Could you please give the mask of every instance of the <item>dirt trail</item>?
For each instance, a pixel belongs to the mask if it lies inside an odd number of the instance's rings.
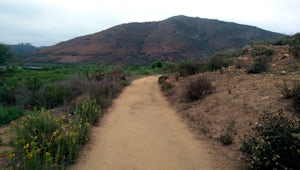
[[[207,146],[206,142],[202,142],[194,138],[193,134],[189,131],[184,123],[180,119],[160,92],[157,82],[157,76],[152,76],[137,80],[132,82],[114,102],[113,106],[101,121],[101,125],[93,129],[91,142],[83,152],[79,159],[77,164],[70,169],[86,170],[107,169],[111,170],[118,169],[116,170],[137,169],[174,170],[178,169],[183,170],[201,169],[202,170],[213,169],[211,159],[211,154]]]

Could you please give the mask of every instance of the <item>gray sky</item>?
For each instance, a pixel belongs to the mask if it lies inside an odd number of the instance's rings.
[[[48,46],[80,36],[95,33],[119,24],[131,22],[159,21],[177,15],[183,15],[195,17],[214,19],[233,22],[255,26],[272,31],[287,34],[292,34],[300,32],[300,0],[150,0],[145,1],[141,0],[38,0],[0,0],[0,43],[12,44],[23,43],[31,43],[36,46]]]

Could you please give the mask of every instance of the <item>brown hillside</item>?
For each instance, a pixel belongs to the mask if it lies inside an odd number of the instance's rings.
[[[183,119],[189,126],[194,131],[198,134],[200,138],[209,138],[215,145],[216,149],[227,158],[223,162],[233,161],[237,162],[241,162],[242,155],[239,149],[241,147],[244,135],[251,135],[251,129],[258,119],[264,112],[277,112],[281,109],[286,115],[294,117],[299,121],[299,119],[295,114],[292,101],[283,97],[282,88],[285,82],[292,84],[295,80],[300,80],[299,60],[290,53],[288,45],[284,46],[274,46],[270,45],[264,47],[273,49],[274,53],[269,64],[270,66],[269,71],[259,74],[247,74],[246,71],[249,66],[253,64],[253,58],[252,54],[254,47],[247,47],[248,51],[247,53],[235,59],[234,64],[228,68],[213,72],[207,72],[185,77],[170,77],[168,81],[175,87],[167,91],[166,95],[171,104],[175,106]],[[185,102],[183,96],[187,84],[196,79],[203,76],[208,78],[212,83],[214,89],[212,93],[200,100],[192,102]],[[220,137],[226,130],[229,126],[233,126],[234,137],[233,144],[223,147]]]
[[[125,24],[113,27],[109,29],[93,34],[76,38],[68,41],[62,42],[53,46],[41,49],[36,55],[41,57],[33,59],[38,61],[68,63],[87,62],[114,63],[137,64],[145,64],[157,60],[179,61],[184,60],[191,60],[199,58],[208,57],[216,52],[233,50],[243,47],[250,41],[261,41],[278,39],[283,35],[262,30],[258,28],[249,26],[215,20],[186,17],[187,16],[177,16],[158,22],[134,23]]]

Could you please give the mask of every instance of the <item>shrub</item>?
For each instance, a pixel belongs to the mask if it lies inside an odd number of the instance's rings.
[[[166,81],[165,81],[161,84],[161,88],[164,92],[165,91],[172,89],[174,87],[170,82]]]
[[[300,110],[300,82],[299,80],[295,80],[293,83],[293,85],[290,89],[288,86],[286,82],[284,82],[284,84],[282,88],[282,94],[283,94],[285,98],[289,98],[293,100],[293,104],[295,109],[299,114]]]
[[[228,56],[221,54],[217,54],[212,57],[210,59],[208,63],[208,69],[212,71],[218,70],[224,67],[224,68],[228,67],[231,62],[228,57]]]
[[[273,49],[264,47],[265,46],[255,46],[252,51],[252,55],[253,57],[260,56],[264,55],[264,56],[268,57],[272,56],[275,52]]]
[[[163,75],[158,78],[158,83],[161,84],[167,80],[169,78],[168,75]]]
[[[87,87],[88,93],[91,99],[95,99],[97,103],[98,104],[99,104],[101,109],[104,110],[108,108],[110,106],[112,99],[116,97],[121,91],[124,87],[124,86],[129,84],[123,71],[119,69],[105,73],[100,73],[93,76],[87,83]]]
[[[186,85],[183,94],[183,98],[184,98],[186,102],[190,102],[204,98],[204,96],[205,96],[212,93],[213,89],[211,81],[206,77],[198,77],[197,79],[193,80]]]
[[[96,101],[95,99],[91,99],[89,100],[85,100],[82,105],[81,107],[81,111],[80,113],[83,120],[83,121],[88,122],[92,125],[96,124],[98,121],[101,115],[101,112],[99,107],[97,106]]]
[[[1,106],[0,104],[0,125],[3,125],[8,124],[12,121],[21,117],[24,115],[24,112],[22,108],[17,106]]]
[[[291,47],[290,46],[290,51],[294,56],[295,58],[299,59],[300,57],[300,45],[295,45]]]
[[[245,160],[255,169],[300,169],[300,151],[300,123],[287,117],[280,111],[277,113],[266,112],[259,118],[259,122],[253,127],[254,135],[252,136],[245,137],[241,149],[243,153]]]
[[[256,74],[264,72],[268,70],[269,64],[268,66],[269,60],[265,57],[261,57],[257,58],[251,68],[247,70],[247,73]]]
[[[157,61],[153,63],[152,62],[151,67],[152,69],[157,68],[162,68],[163,66],[163,62],[159,61]]]
[[[202,62],[204,61],[199,61],[197,62],[182,62],[178,64],[177,69],[178,72],[180,76],[185,77],[187,76],[196,74],[202,72],[207,71],[207,67],[206,63]]]
[[[26,170],[37,169],[63,169],[67,165],[74,162],[78,155],[79,151],[83,144],[89,140],[90,132],[90,124],[82,119],[78,113],[66,120],[65,114],[61,117],[52,117],[49,112],[42,110],[40,111],[36,111],[26,116],[22,117],[20,121],[11,124],[11,140],[14,147],[16,148],[14,152],[9,152],[8,157],[10,158],[13,169],[22,169]]]
[[[234,137],[234,132],[235,134],[233,127],[234,129],[234,121],[232,121],[229,125],[222,133],[220,137],[220,140],[223,145],[229,145],[233,143]]]
[[[158,78],[158,82],[161,88],[161,90],[166,91],[172,89],[174,87],[169,81],[168,83],[168,78],[170,78],[166,75],[163,75]]]

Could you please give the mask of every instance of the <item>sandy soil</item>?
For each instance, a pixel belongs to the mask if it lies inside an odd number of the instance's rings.
[[[166,170],[187,169],[185,170],[199,169],[203,170],[210,169],[234,169],[228,166],[224,167],[225,163],[220,160],[214,158],[216,150],[205,140],[200,140],[196,139],[186,126],[186,124],[180,119],[175,111],[169,104],[161,93],[157,81],[157,76],[152,76],[133,81],[115,101],[112,108],[108,112],[101,121],[101,125],[98,126],[93,130],[91,142],[84,149],[76,165],[70,168],[75,170],[87,169],[91,170],[98,169],[153,169],[157,170],[162,169]]]

